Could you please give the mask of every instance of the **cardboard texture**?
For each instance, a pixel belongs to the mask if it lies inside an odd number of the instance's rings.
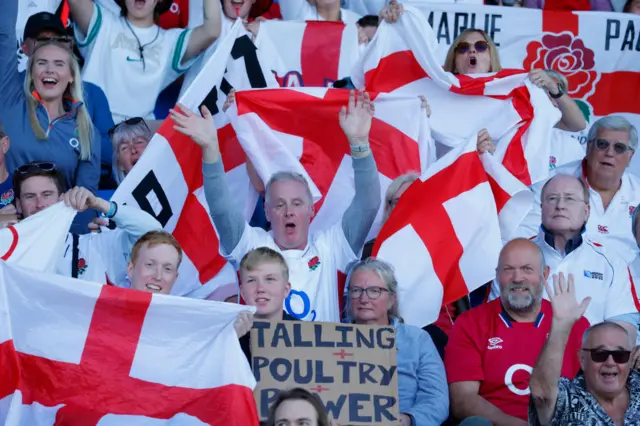
[[[251,332],[252,368],[258,384],[254,391],[258,410],[261,420],[267,419],[269,406],[274,402],[280,391],[300,387],[318,395],[323,402],[330,417],[337,420],[341,425],[397,425],[399,414],[398,386],[395,341],[395,329],[391,326],[372,326],[348,324],[293,321],[273,321],[269,322],[256,322]]]

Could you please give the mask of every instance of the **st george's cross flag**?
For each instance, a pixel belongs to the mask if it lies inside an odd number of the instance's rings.
[[[152,139],[138,162],[118,188],[113,197],[115,201],[136,205],[154,216],[177,239],[185,254],[172,294],[204,298],[217,289],[237,282],[235,271],[219,253],[218,237],[209,215],[203,189],[202,160],[201,149],[189,138],[175,131],[173,121],[168,117]],[[198,111],[201,105],[206,105],[213,115],[218,132],[221,153],[229,185],[238,209],[249,219],[254,211],[258,197],[249,180],[245,161],[246,157],[222,109],[227,95],[232,88],[243,89],[254,87],[276,87],[277,83],[271,73],[261,68],[257,50],[245,33],[242,22],[238,20],[224,38],[220,40],[217,49],[179,101],[193,111]]]
[[[254,309],[244,306],[147,293],[26,270],[0,261],[0,424],[7,426],[100,425],[168,425],[258,426],[257,413],[252,392],[255,381],[234,329],[234,321],[240,311]]]
[[[453,149],[431,167],[407,189],[383,226],[376,240],[372,255],[393,265],[398,283],[398,297],[401,315],[408,324],[422,327],[435,321],[443,304],[451,303],[493,279],[503,237],[511,234],[531,207],[534,195],[489,153],[477,155],[475,137],[471,137],[463,144]]]

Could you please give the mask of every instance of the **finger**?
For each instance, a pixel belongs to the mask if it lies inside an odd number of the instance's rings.
[[[574,294],[574,277],[572,273],[570,273],[568,274],[567,283],[567,292],[571,293],[569,294]]]
[[[581,303],[579,307],[579,312],[580,316],[584,316],[585,313],[587,308],[591,301],[591,297],[586,297]]]
[[[343,105],[341,109],[339,112],[339,116],[340,122],[344,121],[346,119],[347,111],[346,107],[344,106]]]
[[[201,108],[202,117],[208,120],[212,118],[211,112],[209,110],[204,104]]]
[[[355,92],[354,90],[350,90],[350,92],[348,102],[348,107],[347,111],[350,112],[352,112],[355,107],[356,100],[355,99]]]
[[[192,111],[184,105],[180,103],[179,103],[176,105],[179,109],[185,116],[190,117],[194,115],[194,112]]]
[[[553,292],[548,292],[549,297],[553,296],[559,293],[559,283],[558,285],[559,278],[557,274],[553,274]]]
[[[356,104],[356,108],[360,109],[364,109],[366,106],[364,99],[364,92],[358,92],[357,100]]]
[[[560,294],[561,293],[565,293],[566,291],[566,280],[563,272],[561,272],[557,275],[559,275],[558,284]]]

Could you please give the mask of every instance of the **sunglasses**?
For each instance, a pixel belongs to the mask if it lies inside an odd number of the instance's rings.
[[[20,174],[25,174],[35,169],[47,172],[51,172],[56,170],[56,165],[51,162],[33,162],[25,164],[19,166],[15,171]]]
[[[46,37],[42,36],[35,39],[36,44],[52,43],[69,44],[73,43],[72,42],[72,38],[68,36],[62,36]]]
[[[614,152],[618,155],[624,154],[628,151],[634,151],[630,146],[620,142],[613,143]],[[612,143],[604,139],[595,139],[595,146],[597,150],[603,151],[607,151]]]
[[[455,51],[460,54],[466,53],[471,49],[472,44],[467,42],[461,42],[455,47]],[[484,41],[476,41],[473,45],[477,52],[485,52],[489,47],[488,42]]]
[[[628,362],[630,358],[631,352],[627,350],[615,350],[593,349],[582,348],[581,350],[585,351],[590,352],[592,362],[601,363],[605,362],[610,357],[608,356],[612,356],[614,362],[618,364],[624,364]]]
[[[142,117],[134,117],[125,120],[117,124],[107,131],[110,138],[116,131],[120,126],[125,125],[132,126],[137,125],[143,122],[148,131],[149,129],[146,123]]]

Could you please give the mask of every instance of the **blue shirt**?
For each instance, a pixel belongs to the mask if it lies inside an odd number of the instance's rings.
[[[13,182],[12,175],[13,174],[9,173],[8,178],[4,182],[0,183],[0,208],[4,207],[12,203],[14,199]]]

